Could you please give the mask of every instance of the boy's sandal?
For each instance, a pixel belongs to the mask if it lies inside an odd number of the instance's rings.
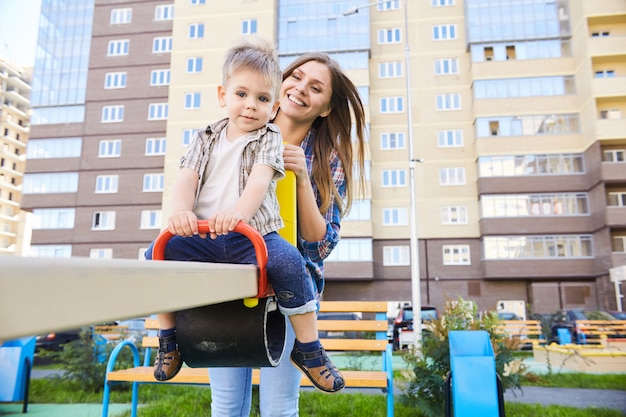
[[[157,381],[165,381],[171,379],[176,376],[182,367],[182,360],[178,349],[166,353],[165,345],[166,347],[168,343],[171,343],[175,336],[170,336],[166,337],[159,337],[159,349],[156,356],[154,366],[154,376]]]
[[[294,347],[291,353],[291,362],[300,369],[318,389],[325,392],[334,393],[342,390],[345,386],[345,382],[343,377],[327,356],[323,348],[313,352],[303,352],[296,347]],[[314,360],[321,359],[323,366],[309,368],[304,363],[305,360]]]

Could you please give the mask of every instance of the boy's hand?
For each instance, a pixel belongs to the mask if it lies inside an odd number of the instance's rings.
[[[242,213],[219,210],[213,215],[208,218],[209,235],[212,239],[216,239],[220,235],[226,235],[233,230],[240,221],[247,222]]]
[[[189,237],[194,235],[198,235],[203,238],[206,238],[207,234],[205,233],[199,233],[197,216],[191,211],[181,211],[171,215],[168,221],[168,231],[173,234],[184,237]]]

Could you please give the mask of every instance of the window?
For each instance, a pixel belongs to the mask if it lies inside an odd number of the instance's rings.
[[[166,149],[166,138],[164,137],[162,138],[150,138],[146,139],[145,155],[149,156],[154,155],[165,155]]]
[[[439,148],[457,147],[461,147],[464,145],[463,136],[463,130],[443,130],[437,132],[438,144]]]
[[[467,206],[445,206],[441,208],[441,223],[445,225],[464,224],[468,224],[467,213]]]
[[[92,230],[115,230],[115,221],[116,211],[102,211],[100,212],[94,212],[92,219]]]
[[[598,78],[610,78],[615,77],[615,71],[613,70],[597,70],[599,71],[595,71],[595,77]]]
[[[110,13],[110,24],[114,25],[119,24],[124,24],[131,23],[132,19],[132,8],[120,8],[116,9],[112,9]]]
[[[492,47],[485,47],[484,50],[484,60],[487,61],[492,61],[494,58],[494,48]]]
[[[33,230],[62,229],[70,229],[74,228],[75,220],[75,209],[71,208],[53,208],[51,209],[33,209]]]
[[[157,5],[155,8],[155,14],[154,21],[172,20],[174,15],[174,5]]]
[[[404,112],[403,97],[384,97],[380,99],[380,108],[381,113],[399,113]]]
[[[343,220],[350,221],[371,220],[371,198],[366,200],[353,200],[352,205],[349,212]]]
[[[204,24],[202,23],[194,23],[189,25],[188,35],[189,39],[199,39],[204,37]]]
[[[99,145],[98,157],[100,158],[119,157],[121,154],[121,147],[122,141],[119,139],[112,140],[100,140]]]
[[[452,6],[455,4],[455,0],[432,0],[432,6],[435,7]]]
[[[201,57],[192,57],[187,59],[187,73],[198,73],[202,72],[203,58]]]
[[[626,207],[626,192],[610,192],[608,195],[608,204],[609,206],[613,206]]]
[[[168,103],[153,103],[149,105],[149,109],[148,120],[167,120],[168,114]]]
[[[242,20],[241,29],[241,34],[244,35],[256,34],[257,32],[257,20],[255,19],[244,19],[246,20]]]
[[[89,254],[89,258],[94,259],[112,259],[113,257],[113,249],[111,248],[91,248]]]
[[[379,78],[397,78],[403,76],[402,65],[401,61],[396,61],[392,62],[384,62],[379,64]]]
[[[201,93],[199,92],[192,92],[190,93],[186,93],[184,99],[184,108],[187,109],[199,109],[201,104]]]
[[[458,59],[454,58],[450,58],[448,59],[436,59],[434,62],[435,67],[434,71],[436,75],[457,74],[459,73],[458,66]]]
[[[471,265],[470,250],[469,245],[443,245],[443,265]]]
[[[548,216],[576,216],[589,215],[590,211],[589,204],[589,197],[587,193],[564,193],[558,194],[540,193],[538,194],[517,194],[495,195],[483,195],[480,199],[481,214],[483,218],[490,218],[499,217],[503,218],[537,216],[545,217]]]
[[[401,39],[400,28],[395,28],[393,29],[378,29],[378,43],[381,44],[400,43]]]
[[[372,262],[372,239],[360,238],[342,238],[335,248],[325,260],[327,262]]]
[[[405,134],[402,132],[387,133],[381,133],[380,140],[381,138],[381,149],[386,150],[401,149],[405,149]]]
[[[38,194],[61,193],[76,193],[78,186],[78,173],[74,172],[59,172],[61,173],[29,174],[24,175],[23,194]]]
[[[440,185],[446,186],[453,185],[464,185],[466,180],[465,179],[465,168],[461,167],[454,167],[450,168],[440,168],[439,173],[439,179]]]
[[[512,236],[483,237],[483,247],[484,259],[488,260],[503,259],[544,259],[567,258],[577,259],[584,258],[591,258],[594,256],[593,245],[593,237],[590,235],[531,235],[523,236],[518,235]]]
[[[377,8],[378,11],[395,10],[399,10],[400,6],[399,2],[401,1],[399,0],[391,0],[389,1],[383,1],[378,3]]]
[[[449,40],[456,39],[457,36],[456,25],[452,24],[447,25],[439,25],[433,26],[433,40]]]
[[[408,225],[408,210],[405,208],[383,208],[383,226],[404,226]]]
[[[116,89],[125,88],[126,86],[127,72],[111,72],[105,74],[104,87],[106,89]]]
[[[205,4],[205,0],[190,0],[190,4],[193,5],[198,5]]]
[[[143,181],[143,187],[142,192],[159,192],[163,191],[164,185],[164,174],[145,174]]]
[[[613,239],[613,244],[612,251],[615,252],[626,252],[626,236],[613,236],[612,241]]]
[[[129,49],[129,40],[113,40],[108,42],[107,56],[123,56],[128,55]]]
[[[31,245],[29,255],[31,257],[44,257],[67,258],[71,258],[72,249],[72,245]]]
[[[608,31],[594,31],[596,32],[592,32],[591,36],[594,37],[606,37],[610,36],[610,32]]]
[[[184,146],[188,146],[195,133],[197,129],[184,129],[183,132],[183,136],[182,143]]]
[[[153,40],[153,45],[152,52],[155,53],[171,52],[172,48],[172,37],[155,37]]]
[[[506,48],[506,59],[509,60],[515,60],[516,58],[516,52],[515,45],[507,45]]]
[[[607,110],[600,110],[600,118],[603,119],[611,119],[613,120],[622,118],[622,113],[621,109],[609,109]]]
[[[124,116],[124,105],[116,105],[114,106],[103,106],[101,113],[101,123],[110,123],[123,122]]]
[[[161,210],[142,210],[141,215],[141,220],[140,229],[160,229],[162,221],[162,214]]]
[[[95,192],[96,194],[111,193],[118,193],[118,187],[119,175],[98,175],[96,178],[96,183]]]
[[[528,155],[490,156],[483,156],[478,158],[478,162],[479,176],[484,177],[517,176],[552,175],[579,175],[585,172],[584,160],[581,154],[530,154]]]
[[[170,77],[171,71],[168,69],[164,69],[160,70],[152,70],[150,78],[150,86],[166,86],[170,84]]]
[[[626,153],[626,149],[616,149],[612,150],[604,150],[603,153],[603,161],[606,162],[624,162],[626,161],[625,157]]]
[[[26,155],[27,159],[41,159],[64,158],[80,157],[82,150],[82,138],[78,137],[71,137],[67,138],[47,139],[30,139],[28,142]]]
[[[397,187],[406,186],[406,170],[382,170],[382,187]]]
[[[456,93],[450,93],[448,94],[440,94],[436,96],[436,107],[438,111],[442,111],[457,110],[461,109],[461,101],[460,94]]]
[[[383,266],[406,266],[410,265],[410,250],[409,246],[383,246]]]

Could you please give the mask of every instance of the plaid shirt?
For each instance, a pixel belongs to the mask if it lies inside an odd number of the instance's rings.
[[[259,209],[248,223],[263,235],[278,230],[283,227],[283,222],[280,216],[279,207],[276,194],[276,181],[285,175],[283,157],[282,137],[277,126],[271,123],[249,134],[242,155],[239,179],[239,196],[243,191],[253,166],[260,164],[270,165],[275,171],[274,177]],[[201,189],[209,178],[205,178],[205,171],[211,157],[213,149],[219,138],[221,132],[228,125],[228,119],[223,119],[209,126],[203,131],[196,131],[185,156],[181,157],[179,168],[186,167],[198,172],[199,178],[199,185],[196,191],[194,209],[196,208]],[[219,178],[211,178],[210,181],[219,181]]]
[[[341,213],[336,201],[332,200],[330,206],[324,215],[326,223],[326,233],[322,240],[314,242],[305,241],[301,236],[298,236],[298,248],[305,260],[307,268],[312,276],[317,287],[319,295],[322,293],[324,286],[324,273],[323,260],[328,256],[338,243],[340,239],[340,229]],[[346,193],[346,181],[343,167],[339,159],[336,151],[332,151],[328,161],[334,183],[338,190],[341,197],[345,199]],[[305,154],[308,174],[311,178],[313,159],[313,145],[315,141],[315,130],[310,130],[301,145]],[[317,185],[312,179],[312,187],[318,206],[322,204]]]

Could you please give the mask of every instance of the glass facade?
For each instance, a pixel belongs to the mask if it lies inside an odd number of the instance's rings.
[[[343,12],[354,6],[351,2],[330,0],[280,0],[278,10],[278,47],[283,67],[300,54],[308,52],[327,52],[336,59],[344,69],[367,68],[367,52],[370,47],[370,7],[359,8],[358,12],[344,17]],[[345,66],[338,54],[348,51],[351,55]]]
[[[42,3],[31,100],[34,110],[33,124],[47,124],[74,123],[84,121],[84,108],[94,9],[94,0],[44,0]]]
[[[475,124],[477,137],[480,138],[500,136],[500,137],[571,134],[580,134],[580,122],[578,114],[545,114],[543,115],[532,115],[477,118]]]

